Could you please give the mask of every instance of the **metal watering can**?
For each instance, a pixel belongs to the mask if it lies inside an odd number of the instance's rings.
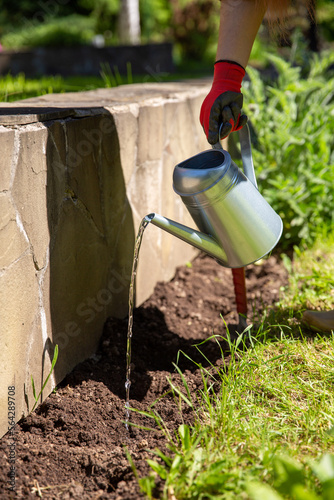
[[[234,268],[244,267],[260,259],[269,253],[277,244],[281,236],[283,227],[282,220],[258,191],[252,157],[249,129],[247,124],[239,131],[240,145],[244,173],[233,162],[229,153],[218,143],[210,150],[204,151],[182,162],[175,166],[173,176],[173,187],[175,192],[181,196],[182,200],[200,231],[191,228],[157,214],[153,213],[147,216],[153,224],[210,255],[225,267]]]

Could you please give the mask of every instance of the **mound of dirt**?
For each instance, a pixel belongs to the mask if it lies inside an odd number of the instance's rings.
[[[141,495],[123,446],[129,450],[140,476],[149,472],[146,460],[155,447],[164,448],[164,439],[158,431],[148,431],[131,427],[126,430],[124,412],[127,321],[110,318],[105,326],[98,352],[75,369],[36,411],[18,423],[15,428],[16,458],[16,494],[8,490],[10,472],[9,443],[13,439],[7,435],[0,440],[0,498],[95,499],[139,499]],[[231,270],[224,268],[208,256],[200,256],[189,266],[180,267],[171,283],[158,283],[153,294],[141,307],[135,309],[132,345],[132,364],[130,400],[131,406],[143,411],[170,388],[167,377],[178,378],[174,365],[176,361],[185,374],[189,388],[195,390],[202,385],[198,368],[188,357],[205,366],[205,359],[195,346],[213,334],[226,336],[226,324],[238,324]],[[279,297],[280,287],[287,285],[287,273],[279,260],[273,256],[259,265],[247,266],[246,280],[250,314],[248,319],[254,322],[264,309],[273,306]],[[175,429],[183,422],[172,397],[168,396],[159,400],[156,406],[168,426]],[[199,347],[211,364],[222,364],[221,351],[217,342],[210,340]],[[153,420],[131,411],[130,421],[135,424],[154,427]],[[191,423],[192,415],[185,410],[183,417]],[[227,343],[222,339],[221,346],[227,352]],[[184,353],[177,357],[180,350]]]

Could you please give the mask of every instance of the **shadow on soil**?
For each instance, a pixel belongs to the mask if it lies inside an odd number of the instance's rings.
[[[172,373],[176,372],[174,364],[178,365],[182,371],[195,372],[199,364],[206,367],[217,362],[222,356],[221,350],[225,346],[219,346],[217,342],[212,340],[199,339],[195,337],[184,338],[170,329],[166,323],[164,314],[156,307],[140,307],[134,311],[134,324],[132,341],[131,376],[131,399],[142,401],[151,387],[152,379],[157,371]],[[110,318],[106,324],[99,348],[96,354],[82,364],[69,375],[62,384],[74,386],[81,384],[83,380],[95,380],[106,385],[110,391],[122,399],[125,398],[126,352],[128,320]],[[195,346],[204,341],[197,350]],[[226,353],[229,348],[226,342]]]

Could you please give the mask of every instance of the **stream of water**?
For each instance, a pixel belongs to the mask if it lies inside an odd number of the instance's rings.
[[[147,226],[151,221],[155,214],[149,214],[142,219],[135,242],[134,253],[129,294],[129,305],[128,322],[127,341],[126,364],[126,376],[125,389],[126,393],[125,400],[125,409],[126,413],[125,424],[127,431],[129,428],[128,424],[130,416],[130,404],[129,402],[130,398],[131,376],[131,343],[133,327],[133,317],[134,301],[136,277],[137,271],[139,252],[144,231]]]

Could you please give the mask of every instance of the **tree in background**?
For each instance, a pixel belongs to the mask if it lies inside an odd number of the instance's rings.
[[[121,0],[121,4],[119,13],[118,26],[118,34],[119,40],[121,43],[140,44],[140,36],[141,32],[140,25],[139,0]]]
[[[117,38],[118,42],[122,43],[139,44],[141,40],[141,30],[139,6],[139,0],[78,0],[80,7],[86,9],[95,20],[95,29],[96,33],[106,34],[106,38],[112,37],[113,39]]]

